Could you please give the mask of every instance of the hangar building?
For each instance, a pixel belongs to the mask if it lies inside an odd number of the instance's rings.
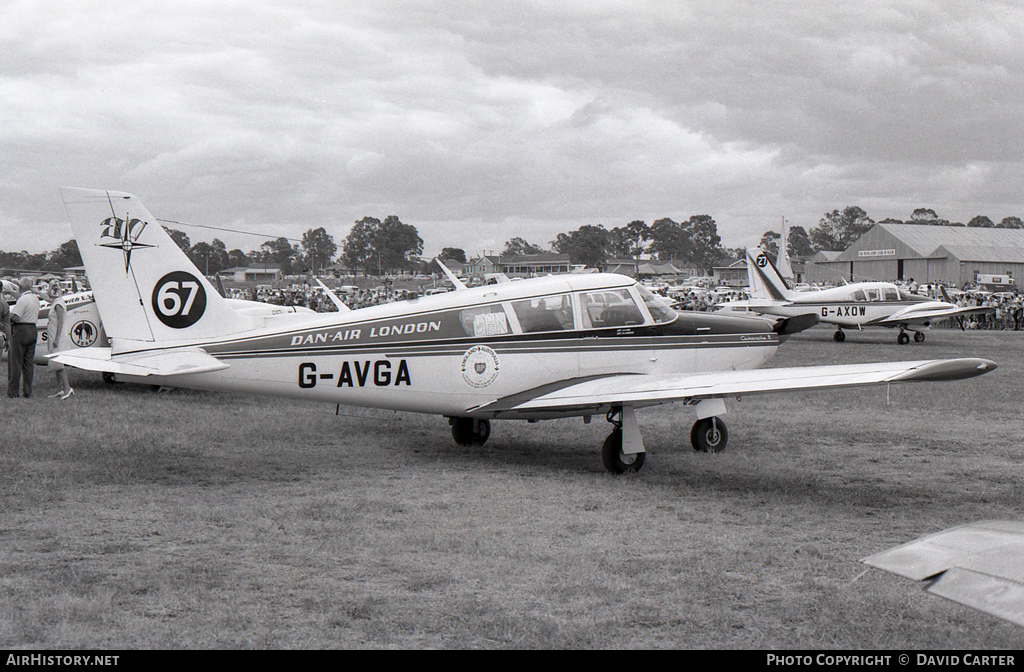
[[[816,258],[807,267],[808,282],[833,284],[840,278],[851,282],[868,280],[901,281],[913,279],[919,283],[941,282],[948,286],[962,287],[967,283],[977,282],[979,275],[1009,276],[1020,291],[1024,286],[1024,229],[981,228],[906,224],[877,224],[846,250],[833,259]]]

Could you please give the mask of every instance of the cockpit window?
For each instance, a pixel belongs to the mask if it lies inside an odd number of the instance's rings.
[[[573,329],[573,313],[570,294],[562,294],[535,298],[511,302],[523,332],[527,333],[535,332],[555,331]]]
[[[633,298],[626,288],[585,292],[581,294],[585,327],[602,328],[641,325],[644,321],[644,316]]]
[[[677,318],[677,313],[664,302],[662,298],[638,284],[637,288],[643,301],[651,315],[655,323],[662,324],[670,322]]]
[[[899,301],[898,291],[894,288],[884,288],[884,301]]]

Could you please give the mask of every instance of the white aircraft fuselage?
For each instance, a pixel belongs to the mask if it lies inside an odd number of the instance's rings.
[[[758,318],[737,319],[701,313],[652,315],[635,280],[609,273],[545,278],[488,286],[366,308],[351,312],[289,317],[294,326],[278,325],[203,343],[188,343],[230,365],[222,370],[168,377],[146,376],[143,382],[195,388],[266,394],[333,403],[447,415],[496,417],[493,412],[466,412],[495,399],[584,377],[614,374],[687,373],[758,368],[764,366],[785,338],[772,330],[772,323]],[[595,322],[598,311],[583,304],[600,297],[629,300],[611,306],[631,313],[636,323],[608,326]],[[535,419],[580,413],[515,413],[515,417]]]

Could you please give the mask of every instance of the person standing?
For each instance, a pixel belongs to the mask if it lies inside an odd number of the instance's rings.
[[[47,323],[47,345],[49,352],[52,354],[69,349],[69,339],[65,329],[66,319],[66,310],[63,300],[57,299],[51,306]],[[67,399],[75,393],[70,385],[64,365],[50,358],[46,368],[53,370],[61,390],[51,395],[51,398]]]
[[[0,290],[0,332],[2,330],[3,342],[0,346],[0,354],[7,348],[11,340],[10,317],[10,306]]]
[[[31,398],[34,370],[34,361],[37,333],[36,323],[40,308],[39,299],[32,290],[33,280],[29,277],[23,277],[19,282],[20,296],[11,311],[11,337],[8,360],[8,397],[17,398],[20,390],[25,398]]]

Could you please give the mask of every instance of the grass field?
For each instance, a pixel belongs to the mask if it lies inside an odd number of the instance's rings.
[[[935,330],[924,344],[897,346],[892,330],[849,332],[846,344],[833,343],[830,329],[819,327],[789,340],[773,362],[774,366],[967,356],[985,356],[1001,364],[994,373],[957,383],[892,386],[863,389],[751,397],[729,404],[730,448],[722,454],[694,454],[688,442],[692,411],[673,405],[638,412],[649,453],[642,473],[617,478],[604,472],[598,451],[609,427],[602,421],[496,422],[484,448],[458,448],[443,418],[312,405],[283,400],[183,391],[156,393],[139,386],[104,387],[97,374],[71,373],[76,396],[65,403],[44,398],[57,388],[51,374],[39,369],[36,399],[0,402],[0,648],[641,648],[1018,649],[1024,647],[1024,630],[923,592],[921,585],[865,567],[858,559],[927,533],[978,519],[1022,517],[1021,438],[1024,427],[1024,333]]]

